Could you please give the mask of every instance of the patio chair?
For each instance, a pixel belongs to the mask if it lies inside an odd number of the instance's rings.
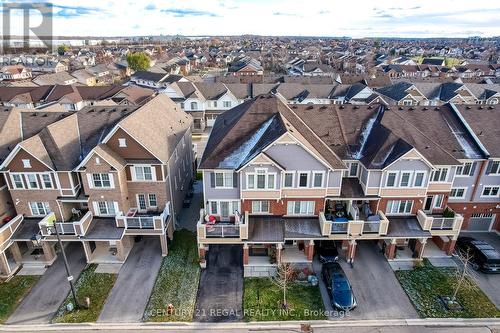
[[[74,217],[75,215],[78,218],[80,218],[82,214],[81,210],[74,208],[72,208],[71,211]]]

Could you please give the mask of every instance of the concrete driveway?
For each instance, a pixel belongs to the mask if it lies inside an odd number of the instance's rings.
[[[500,274],[485,274],[481,272],[477,272],[476,277],[477,282],[480,288],[496,306],[500,310]],[[478,233],[465,233],[461,232],[460,236],[464,236],[471,237],[476,239],[485,241],[492,246],[498,251],[500,252],[500,236],[495,233],[490,232]]]
[[[35,324],[50,323],[60,306],[66,298],[70,290],[62,255],[60,253],[55,262],[50,266],[7,321],[8,324]],[[86,261],[83,248],[81,242],[72,242],[67,245],[65,249],[70,268],[70,270],[75,282],[86,265]]]
[[[237,321],[243,319],[242,312],[243,278],[242,245],[210,245],[207,260],[207,267],[201,274],[195,313],[195,320],[202,322],[224,322]]]
[[[203,185],[201,180],[193,182],[193,197],[191,200],[191,204],[189,208],[183,208],[178,216],[177,220],[178,228],[176,226],[176,229],[184,228],[188,230],[192,231],[196,233],[196,226],[198,222],[200,216],[200,212],[201,204],[203,201]]]
[[[121,268],[115,284],[110,293],[97,322],[137,322],[141,321],[157,276],[162,260],[159,237],[155,236],[144,236],[141,242],[135,243],[126,261]]]
[[[352,286],[358,305],[345,319],[389,319],[418,318],[418,314],[410,302],[406,294],[400,285],[386,259],[376,244],[369,241],[358,241],[355,259],[353,269],[344,259],[340,259],[340,263]],[[320,287],[324,300],[326,310],[331,310],[330,301],[326,292],[326,288],[321,281]],[[320,269],[320,264],[316,262],[315,266],[315,270],[319,275]]]

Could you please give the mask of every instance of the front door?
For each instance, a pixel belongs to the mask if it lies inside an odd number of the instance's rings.
[[[229,221],[229,202],[222,201],[220,202],[221,210],[221,221]]]
[[[145,194],[137,194],[137,200],[138,210],[141,211],[146,211],[147,209],[146,203],[146,199]]]
[[[425,213],[430,213],[432,210],[433,196],[427,196],[426,201],[425,199],[424,209],[423,209]]]

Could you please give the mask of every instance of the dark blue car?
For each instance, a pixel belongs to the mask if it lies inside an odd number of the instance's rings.
[[[332,306],[333,307],[339,310],[353,310],[357,305],[355,297],[352,288],[339,263],[334,262],[332,263],[327,263],[322,265],[322,277],[328,290]]]

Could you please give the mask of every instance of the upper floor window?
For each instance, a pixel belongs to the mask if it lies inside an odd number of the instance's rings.
[[[433,171],[432,175],[431,176],[431,181],[434,182],[445,182],[447,181],[448,169],[446,168],[440,168],[438,169]]]
[[[356,162],[351,162],[349,168],[349,177],[357,177],[358,171],[358,163]]]
[[[298,186],[301,187],[308,187],[309,181],[308,183],[309,173],[307,172],[299,172],[299,182]]]
[[[53,188],[52,178],[50,174],[43,174],[41,175],[42,179],[42,184],[44,189],[53,189],[54,187]]]
[[[289,201],[287,205],[287,214],[290,215],[314,215],[315,207],[315,202],[313,201]]]
[[[126,139],[124,138],[120,138],[118,139],[119,147],[127,147]]]
[[[29,168],[33,167],[31,165],[30,159],[22,159],[23,167],[25,168]]]
[[[231,172],[215,172],[215,187],[224,188],[232,188],[234,184],[234,174]]]
[[[191,102],[190,104],[191,110],[197,110],[198,108],[198,103],[196,102]]]
[[[30,209],[33,216],[45,216],[51,212],[49,204],[46,202],[29,202]]]
[[[413,200],[390,200],[387,202],[386,213],[387,214],[410,214],[412,209],[413,204]]]
[[[230,108],[231,106],[231,101],[223,101],[223,107],[226,108]]]
[[[473,163],[471,162],[467,162],[462,165],[457,167],[456,172],[456,176],[469,176],[473,175],[474,172],[473,167]]]
[[[323,187],[323,172],[313,172],[313,187]]]
[[[450,198],[460,199],[465,198],[466,188],[452,188],[450,192]]]
[[[133,180],[138,181],[150,181],[155,180],[154,169],[152,166],[146,165],[137,165],[133,167],[134,172],[133,173]]]
[[[411,174],[410,172],[402,172],[401,174],[400,183],[400,187],[408,187],[410,186]]]
[[[252,201],[252,213],[268,213],[270,212],[269,207],[269,201]]]
[[[396,172],[389,172],[387,175],[386,187],[394,187],[396,186],[396,182],[397,174]]]
[[[37,178],[35,174],[26,174],[26,179],[28,186],[29,189],[37,189],[39,188]]]
[[[102,216],[113,216],[116,214],[115,203],[116,202],[106,201],[102,201],[98,202],[94,202],[94,209],[96,210],[96,214]]]
[[[481,196],[484,197],[498,197],[499,195],[499,191],[500,187],[498,186],[485,186],[483,189],[483,191]]]
[[[22,178],[23,177],[19,174],[11,174],[11,177],[14,190],[15,189],[24,189],[24,184]]]
[[[490,161],[488,164],[486,174],[496,174],[494,175],[500,174],[500,161]]]
[[[294,173],[288,172],[287,171],[284,175],[284,178],[283,187],[287,188],[291,188],[293,187]]]
[[[247,189],[276,189],[276,173],[270,172],[266,169],[255,169],[255,173],[247,173]]]
[[[90,181],[90,187],[93,188],[113,188],[112,176],[113,175],[104,173],[100,174],[96,173],[97,174],[91,174]]]

